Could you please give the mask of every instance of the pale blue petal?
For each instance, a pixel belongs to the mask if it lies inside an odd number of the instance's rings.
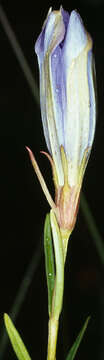
[[[65,64],[65,69],[67,73],[67,68],[69,71],[69,67],[73,59],[75,59],[85,47],[87,42],[87,37],[86,32],[84,28],[82,20],[79,14],[75,10],[71,12],[68,25],[67,26],[67,30],[64,42],[63,49],[63,60]],[[66,75],[67,77],[67,74]]]
[[[62,97],[61,90],[62,90],[60,74],[61,72],[61,49],[59,45],[62,41],[64,37],[65,29],[62,16],[60,11],[58,12],[54,12],[49,14],[48,19],[44,28],[36,44],[35,48],[37,53],[40,70],[40,95],[41,109],[43,128],[46,141],[48,149],[52,156],[54,160],[55,164],[57,168],[58,177],[60,185],[64,184],[63,183],[63,173],[61,160],[60,147],[64,139],[63,132],[63,127],[62,122],[63,124],[62,111]],[[43,41],[43,46],[41,45]]]
[[[51,57],[51,66],[52,90],[52,96],[53,100],[54,112],[55,117],[56,127],[58,138],[59,143],[60,147],[62,144],[64,147],[64,135],[65,137],[64,130],[64,120],[63,122],[64,117],[64,113],[65,95],[65,86],[63,76],[63,72],[62,55],[62,51],[59,45],[54,52]]]
[[[64,113],[65,121],[64,119],[65,133],[65,150],[69,164],[69,181],[71,185],[74,185],[77,180],[77,174],[78,168],[81,163],[85,151],[88,147],[88,143],[90,128],[90,95],[88,83],[88,74],[87,72],[88,56],[87,52],[82,51],[78,57],[72,64],[72,69],[69,68],[69,72],[67,75],[66,87],[67,101],[66,112]]]
[[[46,41],[45,38],[46,34],[46,30],[47,26],[49,27],[51,26],[48,26],[48,22],[49,24],[52,16],[53,19],[53,17],[52,13],[53,15],[51,8],[50,8],[45,21],[43,25],[42,30],[40,34],[37,39],[36,44],[35,42],[35,46],[34,48],[38,58],[39,68],[43,62],[45,53],[45,49],[46,45],[45,46]],[[50,32],[49,35],[50,37]],[[52,21],[51,22],[52,24]]]

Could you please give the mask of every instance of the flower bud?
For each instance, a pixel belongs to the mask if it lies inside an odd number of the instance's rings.
[[[40,78],[40,97],[42,121],[45,138],[48,149],[50,155],[46,155],[51,159],[55,188],[55,203],[57,219],[61,230],[71,232],[74,226],[78,209],[79,198],[83,177],[92,146],[95,131],[96,109],[94,81],[94,64],[92,52],[92,39],[85,29],[80,16],[75,10],[70,14],[61,7],[59,11],[53,11],[50,9],[42,29],[42,31],[35,44],[35,50],[38,58]]]

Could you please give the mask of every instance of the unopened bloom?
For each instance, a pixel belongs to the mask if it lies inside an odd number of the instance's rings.
[[[45,138],[50,156],[53,172],[55,188],[55,204],[57,211],[57,218],[60,228],[64,231],[72,231],[75,223],[77,213],[80,191],[83,177],[92,146],[94,136],[95,128],[96,111],[94,83],[93,79],[94,73],[94,66],[92,52],[92,39],[85,29],[80,16],[75,10],[70,14],[61,7],[59,11],[53,11],[50,9],[40,35],[37,40],[35,45],[35,49],[38,58],[40,77],[40,96],[42,120]]]

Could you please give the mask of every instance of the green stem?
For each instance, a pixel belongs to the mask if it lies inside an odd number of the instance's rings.
[[[57,342],[58,330],[59,318],[62,307],[63,296],[64,286],[64,257],[62,240],[60,231],[59,227],[57,223],[56,217],[53,210],[51,210],[50,213],[51,226],[52,230],[54,248],[55,258],[56,271],[56,275],[54,284],[54,288],[52,298],[52,304],[51,315],[49,321],[48,345],[48,349],[47,360],[55,360],[56,358],[56,348]]]
[[[64,256],[63,251],[62,240],[60,230],[57,223],[56,217],[53,210],[50,211],[50,216],[52,231],[54,247],[55,256],[56,272],[55,286],[54,287],[52,303],[52,317],[58,319],[62,308],[63,295],[64,287]]]
[[[58,319],[56,319],[53,317],[52,316],[49,320],[49,326],[48,341],[48,349],[47,360],[55,360],[56,358],[56,347],[57,343],[58,329],[59,322]]]

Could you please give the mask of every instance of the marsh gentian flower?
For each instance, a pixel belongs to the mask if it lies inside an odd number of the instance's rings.
[[[44,133],[47,146],[50,155],[47,156],[51,159],[55,188],[55,199],[56,215],[61,231],[71,232],[75,223],[77,213],[80,191],[83,177],[92,146],[95,129],[96,107],[95,103],[94,74],[94,65],[92,51],[92,39],[85,29],[80,16],[75,10],[70,14],[61,7],[59,11],[53,11],[50,9],[40,35],[37,40],[35,46],[35,50],[38,58],[40,77],[40,93],[41,113]]]

